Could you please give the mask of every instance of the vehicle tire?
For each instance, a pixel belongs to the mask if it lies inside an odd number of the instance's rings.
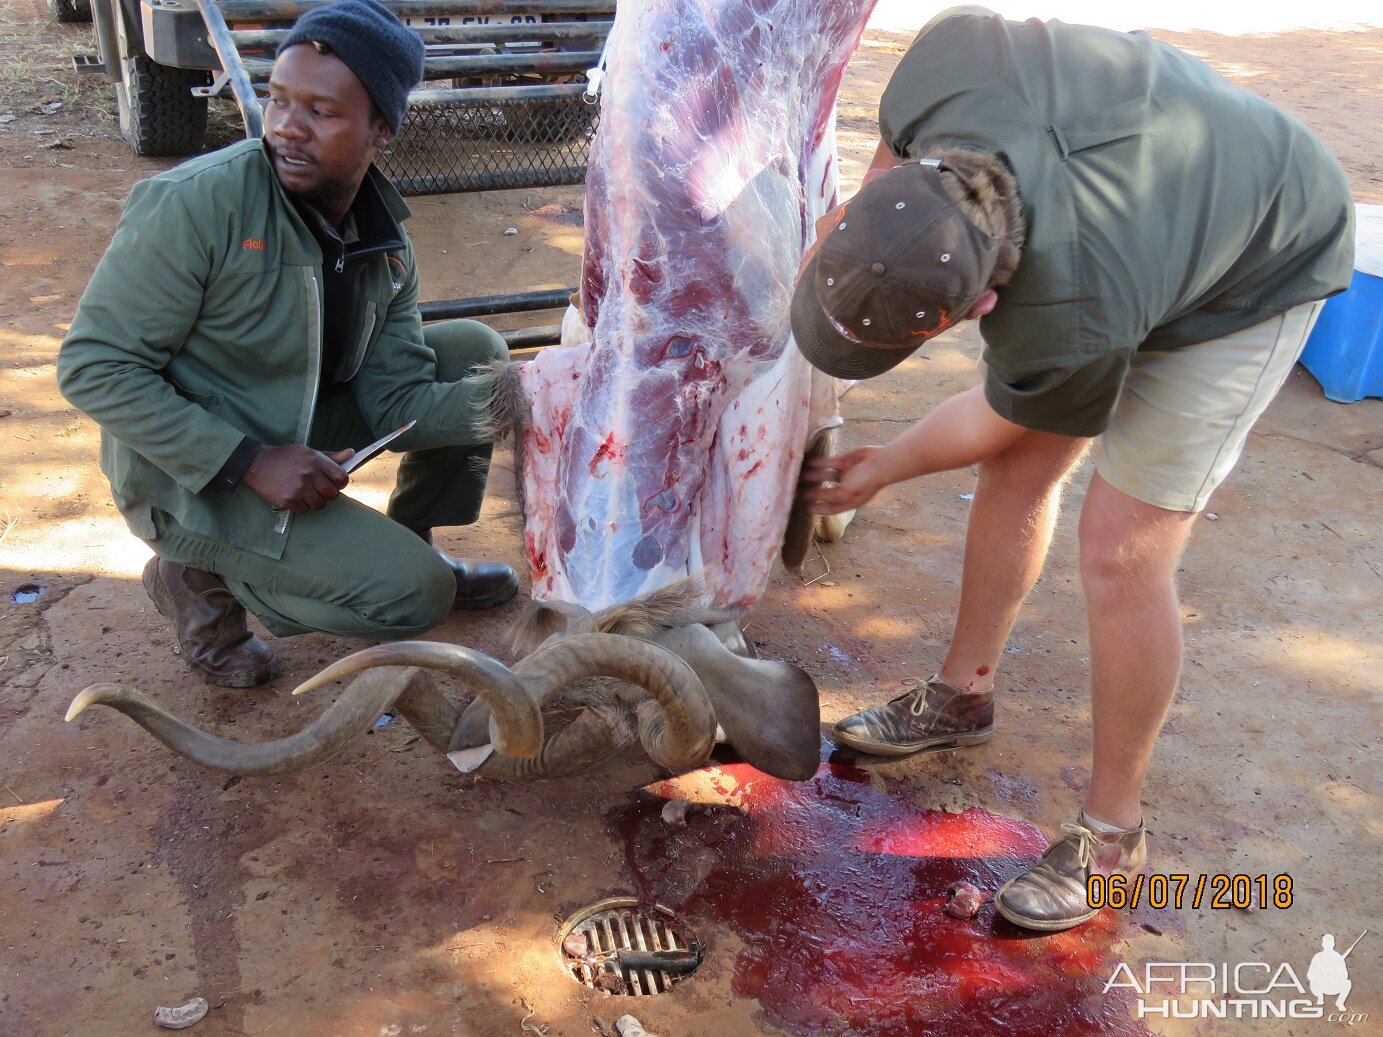
[[[207,121],[207,98],[192,96],[191,87],[207,84],[205,71],[182,69],[161,65],[142,55],[122,58],[122,80],[116,84],[120,132],[137,155],[148,156],[183,156],[199,151],[203,145]]]
[[[90,0],[48,0],[48,6],[53,17],[59,22],[67,23],[82,22],[90,22],[92,18]]]

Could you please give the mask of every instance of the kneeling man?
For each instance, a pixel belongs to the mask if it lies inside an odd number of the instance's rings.
[[[508,355],[501,337],[477,322],[459,321],[422,328],[414,252],[402,224],[409,210],[372,159],[397,133],[424,62],[422,40],[375,0],[337,0],[302,16],[280,46],[270,82],[264,140],[246,140],[135,185],[113,240],[83,296],[57,362],[63,395],[102,426],[101,464],[128,525],[156,552],[144,571],[143,584],[160,612],[171,620],[185,663],[216,685],[250,688],[273,677],[274,653],[246,627],[246,607],[276,636],[316,631],[376,640],[416,636],[439,624],[453,607],[486,609],[516,594],[518,577],[507,565],[451,560],[430,547],[432,527],[473,523],[480,513],[491,450],[481,421],[489,393],[481,368]],[[353,450],[412,422],[393,446],[406,450],[386,516],[342,495]]]

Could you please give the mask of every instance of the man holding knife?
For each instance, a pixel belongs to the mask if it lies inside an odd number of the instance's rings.
[[[372,160],[397,132],[422,71],[422,40],[374,0],[338,0],[302,16],[281,44],[269,86],[264,139],[238,143],[135,185],[109,249],[98,265],[58,356],[62,393],[102,427],[102,466],[129,527],[154,549],[142,581],[159,611],[172,620],[184,661],[213,684],[248,688],[272,679],[274,653],[246,627],[246,607],[276,636],[315,631],[374,639],[416,636],[439,624],[451,608],[490,608],[516,595],[518,576],[505,564],[456,562],[430,547],[433,526],[470,524],[478,518],[491,452],[483,421],[490,387],[480,369],[508,355],[501,337],[477,322],[455,321],[423,328],[417,307],[419,281],[412,246],[401,224],[409,210]],[[354,456],[384,446],[406,450],[386,516],[342,495]]]

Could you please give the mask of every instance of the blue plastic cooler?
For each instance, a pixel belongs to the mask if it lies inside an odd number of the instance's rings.
[[[1339,402],[1354,402],[1367,397],[1383,397],[1383,205],[1357,205],[1356,267],[1349,290],[1327,301],[1302,353],[1301,362],[1320,383],[1327,398]]]

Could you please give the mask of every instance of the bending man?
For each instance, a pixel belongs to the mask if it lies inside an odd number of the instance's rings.
[[[891,755],[976,744],[992,736],[994,680],[1010,629],[1045,560],[1064,481],[1097,436],[1102,453],[1080,517],[1080,570],[1089,621],[1093,727],[1092,775],[1081,813],[1037,864],[1000,890],[995,905],[1011,922],[1038,930],[1062,930],[1090,918],[1085,882],[1092,869],[1135,873],[1146,861],[1140,787],[1181,670],[1182,632],[1173,573],[1197,515],[1240,457],[1247,435],[1298,357],[1322,299],[1348,286],[1353,258],[1352,205],[1343,172],[1321,144],[1295,120],[1175,49],[1146,37],[1060,23],[1009,22],[972,6],[943,13],[920,34],[884,92],[880,108],[881,145],[861,192],[823,221],[819,249],[804,267],[793,304],[794,337],[809,361],[833,376],[858,379],[884,374],[933,335],[964,319],[978,318],[985,345],[984,384],[945,401],[890,443],[814,462],[808,498],[819,515],[857,508],[891,483],[978,464],[955,631],[937,675],[906,695],[841,720],[834,739],[864,752]]]

